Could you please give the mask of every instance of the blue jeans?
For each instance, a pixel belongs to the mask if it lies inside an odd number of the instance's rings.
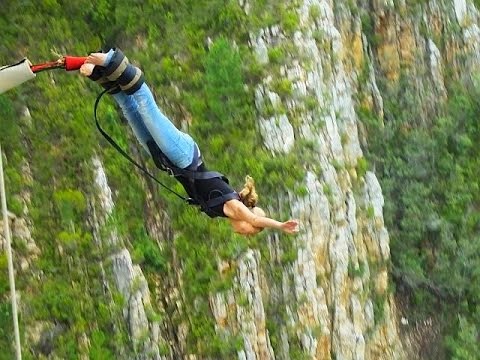
[[[197,145],[189,135],[178,130],[168,118],[164,115],[156,104],[154,97],[147,85],[144,83],[132,96],[122,92],[113,95],[123,112],[136,137],[143,147],[149,152],[147,144],[148,140],[154,140],[160,149],[174,165],[180,168],[185,168],[192,164],[194,153],[194,149]],[[111,50],[107,53],[107,57],[104,65],[108,66],[115,51]]]
[[[112,95],[119,105],[136,137],[143,147],[148,151],[147,142],[153,139],[160,149],[174,165],[180,168],[185,168],[192,164],[194,152],[194,147],[197,146],[191,136],[178,130],[174,125],[161,111],[157,105],[151,92],[145,82],[133,95],[128,95],[122,92]]]

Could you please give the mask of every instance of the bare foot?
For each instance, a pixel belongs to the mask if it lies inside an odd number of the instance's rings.
[[[88,63],[84,63],[79,69],[81,74],[85,76],[90,76],[92,73],[95,66],[94,64]]]
[[[91,53],[87,58],[86,63],[94,64],[95,65],[104,66],[105,62],[107,58],[107,54],[105,53]]]

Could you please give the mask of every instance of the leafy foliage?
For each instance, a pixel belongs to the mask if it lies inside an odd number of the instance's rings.
[[[376,119],[367,112],[359,112],[370,133],[377,135],[369,137],[369,161],[373,162],[380,176],[383,190],[386,197],[385,218],[391,237],[391,247],[394,272],[409,279],[408,293],[416,307],[417,316],[422,317],[425,313],[438,312],[439,307],[443,308],[446,326],[450,335],[449,348],[455,358],[468,358],[474,351],[478,352],[478,338],[473,335],[479,333],[474,324],[478,323],[478,299],[480,295],[478,266],[480,262],[480,224],[479,207],[480,203],[478,179],[480,175],[478,151],[474,145],[480,134],[478,119],[480,115],[479,89],[473,85],[465,86],[460,84],[451,86],[448,103],[438,117],[427,124],[415,124],[400,103],[406,99],[392,97],[386,107],[387,121],[384,128],[379,127]],[[458,313],[460,318],[456,326],[453,320]],[[405,284],[401,283],[398,288],[403,289]]]

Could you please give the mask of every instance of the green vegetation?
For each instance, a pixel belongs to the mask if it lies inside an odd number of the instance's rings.
[[[374,115],[364,110],[359,112],[369,134],[368,162],[374,164],[386,198],[385,209],[385,221],[390,234],[393,271],[399,282],[397,288],[409,295],[413,307],[415,320],[431,313],[441,314],[448,338],[446,345],[453,358],[463,359],[478,353],[479,316],[478,301],[480,294],[479,280],[480,250],[479,236],[480,232],[479,192],[480,162],[476,142],[480,135],[478,119],[480,115],[479,88],[472,85],[453,84],[449,90],[449,99],[444,109],[440,109],[439,115],[425,123],[420,121],[420,114],[415,115],[419,107],[411,93],[406,74],[398,88],[405,96],[389,96],[385,106],[385,126],[381,127]]]

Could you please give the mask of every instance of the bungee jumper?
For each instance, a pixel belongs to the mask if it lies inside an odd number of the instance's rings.
[[[164,187],[166,187],[132,159],[102,130],[96,118],[96,109],[101,96],[105,93],[110,94],[119,106],[142,147],[151,155],[156,166],[162,170],[167,171],[181,183],[190,198],[183,198],[190,204],[199,206],[201,211],[212,217],[223,217],[228,219],[235,232],[244,235],[254,235],[266,228],[277,229],[289,234],[297,233],[299,225],[297,220],[278,221],[266,216],[264,210],[257,206],[258,197],[253,179],[247,175],[244,187],[240,192],[236,192],[229,184],[228,180],[223,174],[208,170],[202,158],[199,147],[190,135],[179,130],[175,126],[162,112],[156,103],[152,93],[145,81],[142,71],[128,60],[120,49],[114,48],[105,53],[101,52],[92,53],[87,57],[64,56],[55,61],[41,64],[33,65],[26,59],[12,65],[0,67],[0,94],[35,77],[36,73],[50,69],[80,70],[81,74],[103,86],[104,91],[97,99],[94,112],[98,128],[111,144],[125,157]],[[180,197],[180,195],[166,188]]]
[[[245,235],[253,235],[266,228],[278,229],[290,234],[298,232],[298,220],[291,220],[281,222],[265,216],[265,212],[257,206],[258,197],[252,177],[247,176],[244,188],[238,193],[230,186],[227,177],[217,172],[208,170],[202,158],[199,147],[190,135],[178,130],[175,126],[162,112],[156,103],[152,93],[145,81],[142,71],[131,63],[119,48],[103,53],[91,53],[80,68],[80,73],[101,85],[117,102],[140,144],[152,157],[156,165],[161,169],[170,171],[182,185],[194,204],[199,205],[201,210],[211,217],[227,217],[235,232]]]

